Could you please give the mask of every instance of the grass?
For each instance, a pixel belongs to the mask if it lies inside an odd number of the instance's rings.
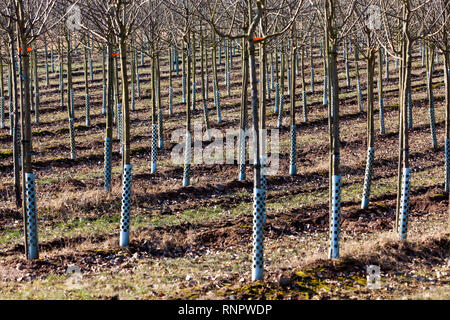
[[[88,299],[111,298],[127,299],[208,298],[227,298],[231,295],[268,293],[267,298],[283,298],[289,293],[278,286],[279,277],[285,274],[297,274],[295,280],[302,289],[298,290],[303,298],[316,298],[331,291],[334,298],[362,298],[383,296],[364,291],[365,279],[362,275],[340,276],[322,279],[317,276],[324,266],[313,269],[304,266],[327,258],[328,232],[299,232],[295,236],[285,235],[265,238],[265,260],[266,284],[249,284],[252,255],[251,241],[222,249],[210,248],[204,252],[183,255],[176,258],[147,256],[143,251],[137,259],[129,252],[117,248],[121,201],[120,181],[113,185],[113,192],[109,194],[101,190],[103,175],[103,161],[89,163],[84,160],[93,155],[102,156],[104,132],[95,126],[105,121],[100,115],[100,97],[93,100],[91,129],[76,134],[78,155],[83,161],[74,161],[69,168],[39,169],[37,174],[38,192],[39,237],[41,242],[47,242],[63,237],[73,239],[81,235],[87,239],[81,243],[72,243],[61,249],[51,249],[42,253],[42,259],[55,260],[66,255],[74,257],[77,264],[77,254],[86,254],[94,258],[103,251],[125,259],[125,263],[88,270],[83,274],[82,289],[69,290],[65,285],[69,275],[48,273],[41,278],[19,281],[0,281],[0,298],[39,299]],[[251,217],[253,210],[251,190],[209,195],[204,199],[195,194],[188,205],[177,199],[161,200],[162,206],[167,206],[170,212],[160,212],[157,194],[166,191],[184,192],[179,187],[180,181],[167,176],[168,171],[181,168],[165,158],[158,157],[158,173],[154,178],[145,176],[149,171],[150,134],[148,101],[138,99],[132,117],[132,137],[140,136],[132,145],[134,175],[144,174],[144,178],[137,182],[131,221],[132,242],[142,243],[154,228],[161,228],[161,246],[183,242],[170,232],[170,227],[186,224],[208,228],[214,223],[228,221],[241,216]],[[268,196],[274,195],[267,204],[268,214],[274,215],[307,206],[311,207],[328,204],[327,178],[328,174],[327,152],[318,156],[312,153],[306,156],[316,162],[301,167],[301,174],[318,173],[323,179],[319,181],[302,182],[291,188],[280,187],[276,190],[269,190]],[[34,149],[48,152],[37,157],[50,165],[56,161],[65,161],[69,155],[60,148],[68,145],[68,140],[57,133],[59,129],[67,127],[67,115],[64,109],[41,114],[42,125],[35,129]],[[308,85],[308,103],[319,103],[319,107],[308,108],[311,121],[325,121],[323,128],[299,126],[298,146],[303,150],[326,146],[328,142],[326,124],[327,108],[322,106],[322,69],[316,62],[316,93],[310,94]],[[341,235],[341,257],[352,257],[362,261],[385,245],[397,241],[391,232],[379,231],[361,233],[356,235],[343,231]],[[422,292],[416,281],[406,277],[391,275],[384,281],[395,288],[386,298],[449,298],[449,291],[442,281]],[[409,235],[411,243],[419,243],[425,237],[441,237],[447,218],[441,213],[412,216]],[[342,140],[348,142],[364,141],[366,124],[363,117],[345,119],[344,116],[357,116],[355,106],[343,110]],[[440,159],[436,159],[434,167],[413,171],[412,188],[440,186],[444,178]],[[239,108],[240,82],[234,80],[230,99],[226,95],[224,82],[220,80],[224,121],[238,120]],[[363,177],[350,174],[343,177],[342,201],[358,204],[361,198]],[[395,132],[397,124],[396,84],[385,86],[387,132]],[[6,226],[0,233],[0,244],[6,249],[22,242],[23,230],[20,222]],[[365,166],[365,152],[361,146],[352,145],[342,151],[342,164],[361,169]],[[371,198],[394,196],[396,191],[396,176],[373,180]],[[429,118],[422,116],[425,109],[420,106],[426,97],[425,86],[420,86],[414,93],[414,126],[426,125]],[[184,105],[175,105],[175,116],[164,123],[165,130],[184,127]],[[233,171],[233,178],[224,174],[199,176],[194,185],[200,187],[207,183],[221,183],[234,178],[237,171]],[[43,88],[41,92],[43,106],[59,106],[59,94],[49,95],[49,89]],[[76,109],[78,129],[84,129],[84,107],[80,101]],[[70,179],[86,182],[87,188],[68,189],[66,182]],[[288,152],[290,145],[288,132],[280,137],[280,151]],[[272,114],[274,94],[268,106],[268,127],[276,122],[277,115]],[[418,152],[429,153],[426,140],[412,145]],[[0,187],[5,188],[12,180],[11,175],[2,173]],[[420,265],[419,274],[437,278],[426,266]],[[343,101],[356,97],[356,91],[343,92],[340,97]],[[215,110],[210,100],[210,121],[213,128],[216,123]],[[436,105],[436,116],[438,125],[442,123],[444,111]],[[0,159],[11,159],[11,152],[5,147],[0,153]],[[113,171],[115,180],[120,177],[120,164],[116,162]],[[434,85],[436,98],[442,98],[440,83]],[[9,198],[1,209],[15,210]],[[149,91],[149,82],[142,82],[141,92]],[[108,240],[99,243],[91,240],[104,235]],[[251,225],[243,224],[238,227],[251,233]],[[175,89],[180,88],[180,78],[174,78]],[[174,104],[181,104],[181,95],[174,97]],[[286,101],[284,122],[288,120],[288,105]],[[376,160],[387,159],[388,155],[379,156],[376,150]],[[386,148],[396,149],[396,137],[391,144]],[[413,289],[405,289],[404,281],[409,281]],[[57,84],[57,78],[52,74],[51,84]],[[449,267],[433,266],[445,272]],[[234,72],[239,72],[239,65],[236,61]],[[194,120],[202,120],[200,111]],[[375,202],[375,206],[387,206],[381,202]],[[300,117],[301,99],[297,104]],[[152,202],[147,200],[150,195],[156,199]],[[354,68],[350,72],[354,84]],[[365,75],[361,71],[361,80],[365,82]],[[44,135],[48,131],[57,136]],[[422,138],[421,132],[413,133]],[[346,79],[343,72],[339,78]],[[3,131],[1,137],[9,134]],[[88,143],[97,142],[94,147]],[[376,171],[384,170],[375,166]]]

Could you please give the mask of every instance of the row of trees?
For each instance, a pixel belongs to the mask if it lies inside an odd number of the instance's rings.
[[[254,204],[253,280],[263,280],[264,233],[267,185],[266,160],[267,148],[262,133],[266,126],[267,105],[273,91],[278,127],[282,126],[285,115],[284,104],[289,101],[290,153],[289,174],[296,175],[297,106],[296,79],[301,78],[301,101],[303,121],[308,121],[308,85],[314,94],[315,54],[323,58],[323,104],[328,106],[330,157],[330,231],[329,258],[339,258],[341,172],[340,168],[340,114],[338,54],[343,53],[347,87],[351,87],[350,67],[355,69],[358,107],[362,112],[365,99],[367,115],[367,162],[361,208],[366,209],[369,204],[375,149],[374,96],[376,64],[380,127],[381,133],[385,133],[383,106],[383,67],[388,78],[390,61],[394,59],[399,75],[399,153],[397,209],[395,229],[401,239],[406,239],[409,208],[410,176],[408,132],[412,125],[411,77],[413,49],[418,48],[426,61],[430,124],[432,135],[432,147],[437,148],[434,117],[433,74],[435,57],[443,56],[444,70],[449,70],[449,42],[447,34],[450,4],[445,0],[337,0],[308,1],[304,0],[186,0],[152,1],[146,0],[40,1],[2,0],[0,4],[0,26],[4,32],[1,71],[1,100],[5,97],[3,90],[3,63],[8,66],[8,90],[13,147],[16,200],[23,207],[26,250],[29,259],[38,258],[36,200],[31,158],[32,154],[31,111],[35,111],[35,122],[38,123],[39,105],[38,47],[44,43],[47,86],[49,77],[48,39],[52,37],[50,63],[54,72],[54,50],[58,55],[61,105],[67,104],[71,157],[75,159],[74,102],[72,75],[72,58],[78,52],[83,51],[86,106],[86,126],[90,125],[89,72],[93,80],[92,53],[95,49],[102,55],[103,112],[106,117],[105,144],[105,190],[111,190],[111,164],[113,129],[116,122],[121,146],[123,179],[120,246],[129,245],[132,178],[130,114],[134,109],[134,97],[140,95],[138,60],[151,62],[151,101],[152,119],[151,172],[157,172],[157,151],[164,146],[161,89],[168,89],[169,95],[167,110],[172,116],[174,92],[173,78],[180,76],[186,115],[185,153],[183,185],[190,185],[192,133],[192,112],[197,106],[196,93],[200,91],[204,122],[208,133],[211,126],[208,105],[211,75],[214,106],[218,124],[222,121],[220,99],[224,94],[220,89],[218,66],[225,57],[225,94],[230,95],[230,76],[234,57],[240,55],[242,84],[240,122],[238,179],[245,180],[246,137],[251,130],[253,138]],[[450,120],[449,75],[445,72],[446,103],[445,178],[446,192],[449,187]],[[161,60],[167,56],[169,63],[169,88],[161,88]],[[367,98],[363,98],[360,77],[361,57],[367,66]],[[310,59],[310,73],[306,71],[304,61]],[[196,70],[200,61],[200,73]]]

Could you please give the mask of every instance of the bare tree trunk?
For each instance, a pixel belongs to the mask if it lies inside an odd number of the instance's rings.
[[[428,102],[430,122],[430,126],[432,145],[433,149],[437,149],[437,142],[435,122],[435,111],[434,102],[433,83],[434,61],[435,54],[436,54],[434,46],[429,46],[427,50],[428,54],[427,57],[427,82],[428,98]]]
[[[254,164],[254,200],[258,205],[254,211],[254,219],[253,223],[256,227],[253,236],[255,244],[253,254],[253,265],[252,280],[254,281],[263,279],[263,267],[264,239],[263,230],[264,226],[263,221],[263,196],[261,188],[261,171],[259,134],[259,114],[258,109],[259,103],[257,77],[256,72],[255,45],[252,39],[252,33],[248,39],[250,75],[251,77],[251,97],[253,128],[253,142]]]
[[[111,191],[112,158],[112,149],[113,127],[113,96],[114,60],[112,55],[113,53],[113,47],[110,39],[107,44],[107,76],[106,99],[106,126],[105,149],[105,162],[104,167],[105,173],[105,177],[104,190]]]
[[[21,188],[20,175],[20,170],[19,155],[20,151],[19,138],[19,134],[20,130],[19,125],[19,107],[17,82],[17,78],[16,76],[17,72],[16,51],[16,46],[14,42],[13,29],[12,31],[12,27],[9,35],[10,39],[10,50],[11,72],[10,80],[12,85],[11,86],[11,91],[13,92],[8,92],[10,100],[13,102],[13,113],[9,115],[12,119],[11,123],[13,127],[11,128],[13,133],[13,149],[14,165],[14,189],[16,204],[17,209],[22,206]],[[26,230],[24,227],[24,233],[26,237]],[[25,243],[27,243],[26,238],[25,239]]]
[[[340,197],[341,187],[340,164],[340,147],[339,124],[339,88],[337,64],[337,41],[336,30],[334,29],[335,11],[335,5],[332,0],[327,0],[325,4],[326,20],[326,26],[328,69],[328,78],[330,91],[329,98],[329,120],[330,142],[330,235],[329,258],[339,258],[339,244],[340,222]]]
[[[373,168],[374,152],[374,140],[375,136],[374,131],[374,105],[373,96],[374,78],[375,58],[375,54],[372,48],[368,48],[367,53],[367,121],[367,146],[368,150],[367,155],[367,159],[363,192],[362,202],[361,207],[363,209],[367,209],[369,205],[370,194],[372,173]]]
[[[408,90],[411,73],[411,43],[409,34],[410,12],[409,3],[408,1],[403,4],[402,49],[402,59],[404,62],[402,65],[403,70],[401,74],[401,91],[400,96],[401,98],[399,106],[401,110],[400,123],[401,144],[400,153],[399,166],[402,170],[399,172],[402,176],[398,191],[398,204],[396,218],[396,225],[398,234],[401,240],[406,240],[407,236],[409,209],[410,181],[411,173],[409,166],[408,120],[407,115],[407,110],[408,106],[407,99]]]
[[[76,155],[75,144],[74,119],[74,94],[72,80],[72,55],[71,38],[70,33],[67,37],[67,100],[68,102],[67,106],[68,110],[69,126],[70,145],[71,151],[71,159],[75,159]]]
[[[38,259],[39,255],[37,231],[36,197],[35,188],[35,179],[32,171],[31,152],[31,138],[32,140],[30,105],[31,105],[31,100],[29,88],[30,86],[30,59],[28,49],[29,40],[25,35],[25,22],[26,20],[22,1],[18,1],[18,5],[19,15],[17,23],[17,27],[19,44],[19,48],[22,48],[20,56],[20,64],[21,80],[23,87],[21,98],[21,125],[22,152],[21,156],[22,160],[22,183],[24,187],[22,189],[22,203],[23,215],[26,221],[26,247],[25,245],[28,260]]]
[[[381,47],[378,51],[378,90],[379,110],[380,131],[381,134],[385,134],[384,109],[383,88],[383,79],[382,75],[383,71],[382,54],[382,52]]]
[[[190,186],[191,152],[192,140],[191,127],[191,92],[189,89],[187,90],[186,109],[186,134],[185,157],[184,169],[183,182],[183,186]],[[191,81],[192,55],[190,51],[190,47],[191,43],[190,34],[186,34],[187,39],[185,41],[187,57],[187,88],[192,88],[191,87]]]
[[[248,124],[248,112],[247,108],[248,100],[248,94],[249,72],[248,48],[247,44],[245,40],[243,40],[242,43],[243,52],[242,57],[242,86],[241,99],[240,122],[239,153],[239,180],[241,181],[245,180],[246,174],[245,168],[246,166],[246,135]]]
[[[132,166],[130,160],[130,125],[129,90],[128,83],[127,60],[127,54],[126,37],[122,34],[119,40],[121,67],[122,89],[122,96],[123,142],[122,167],[123,172],[122,195],[121,229],[120,238],[120,246],[124,247],[129,245],[130,221],[131,199],[132,175]]]
[[[296,92],[296,74],[295,70],[296,58],[296,51],[297,49],[295,41],[295,30],[294,25],[291,34],[291,43],[290,61],[291,65],[290,80],[289,78],[291,90],[290,95],[290,143],[290,165],[289,174],[293,175],[297,174],[297,169],[296,165],[297,155],[296,148],[297,150],[296,137],[296,116],[295,112]],[[304,49],[302,46],[302,66],[301,70],[302,74],[302,85],[303,93],[305,93],[304,73],[303,62]]]

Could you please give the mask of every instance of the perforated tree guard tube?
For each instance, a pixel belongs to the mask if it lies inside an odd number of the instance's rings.
[[[183,186],[189,186],[190,184],[190,177],[191,157],[191,134],[188,130],[186,133],[185,158],[184,161]]]
[[[450,139],[445,139],[445,192],[449,192],[450,188]]]
[[[270,89],[273,90],[274,88],[274,67],[272,63],[271,67],[270,80]]]
[[[239,181],[244,181],[246,178],[245,164],[246,160],[246,131],[241,129],[240,131],[239,142],[239,178],[238,176]]]
[[[5,127],[5,120],[4,103],[4,97],[0,97],[0,126],[3,130]]]
[[[303,114],[304,116],[304,122],[307,122],[308,120],[307,103],[307,97],[306,92],[304,89],[302,92]]]
[[[35,181],[35,177],[33,173],[25,173],[26,193],[26,205],[27,217],[26,221],[27,229],[28,255],[28,259],[31,260],[37,259],[39,254],[38,243],[37,219],[36,206],[36,198]]]
[[[220,93],[217,89],[216,94],[216,105],[217,115],[217,119],[218,123],[221,123],[222,121],[221,114],[220,97]]]
[[[279,83],[276,83],[275,86],[275,100],[274,109],[274,113],[278,113],[279,106],[280,94],[280,87]]]
[[[89,63],[90,75],[90,79],[91,81],[95,80],[93,78],[93,64],[92,59],[89,59]]]
[[[254,203],[253,226],[253,254],[252,261],[253,259],[252,270],[252,281],[263,280],[263,274],[264,266],[263,268],[264,258],[264,209],[265,205],[264,196],[264,191],[260,188],[254,188]]]
[[[163,120],[162,109],[159,105],[158,112],[158,148],[162,149],[163,147]]]
[[[17,132],[17,142],[18,140],[17,146],[19,158],[18,157],[19,167],[23,166],[22,165],[22,156],[21,152],[22,144],[20,143],[21,139],[21,132],[19,124],[16,128]]]
[[[349,67],[349,63],[347,59],[346,58],[345,67],[346,77],[347,87],[350,87],[350,82]]]
[[[375,149],[373,147],[369,147],[368,149],[366,166],[364,183],[363,192],[362,202],[361,207],[363,209],[367,209],[369,204],[371,185],[371,180],[373,168],[374,152]]]
[[[139,71],[137,71],[136,74],[136,79],[137,93],[137,97],[141,97],[140,82],[140,78]]]
[[[131,198],[132,176],[132,165],[127,164],[124,166],[123,177],[123,184],[121,216],[120,233],[120,246],[125,247],[129,245],[130,229],[130,220]]]
[[[289,174],[291,175],[295,175],[297,171],[296,164],[296,125],[291,125],[291,130],[290,134],[291,138],[290,149],[290,167]]]
[[[52,69],[52,73],[56,72],[55,71],[54,59],[54,55],[52,51],[50,55]]]
[[[133,81],[131,88],[131,110],[134,111],[135,111],[135,84]]]
[[[106,92],[107,86],[105,85],[103,85],[102,92],[102,115],[106,115]]]
[[[14,118],[13,107],[13,103],[11,99],[9,101],[9,112],[10,128],[10,133],[11,137],[13,135],[14,125]]]
[[[291,83],[292,82],[288,81],[288,94],[290,97],[291,93]],[[288,69],[287,74],[288,74],[288,78],[286,79],[291,79],[291,71],[292,70]]]
[[[445,192],[449,192],[450,188],[449,183],[450,185],[450,139],[445,139]]]
[[[196,105],[196,82],[193,82],[192,85],[192,110],[194,110]]]
[[[74,89],[71,89],[70,92],[70,101],[71,105],[70,106],[71,110],[71,114],[74,115]]]
[[[90,125],[90,95],[88,94],[86,94],[86,103],[85,101],[86,105],[85,104],[86,111],[86,126],[89,127]]]
[[[266,162],[266,158],[265,156],[261,156],[261,181],[260,186],[263,193],[263,224],[265,224],[266,220],[266,208],[267,188],[267,173]]]
[[[385,134],[385,129],[384,112],[384,107],[383,98],[380,97],[379,100],[379,114],[380,130],[381,134]]]
[[[230,72],[229,71],[226,73],[227,89],[227,95],[230,96],[231,94],[230,76]]]
[[[119,102],[117,105],[118,115],[117,113],[118,125],[118,136],[120,143],[120,153],[122,154],[123,137],[122,132],[123,134],[122,116],[122,110],[121,105]]]
[[[112,190],[111,189],[111,172],[112,166],[111,166],[112,146],[111,139],[107,137],[105,138],[104,165],[104,189],[108,191]]]
[[[385,78],[388,79],[389,79],[389,56],[387,55],[385,59]]]
[[[433,148],[437,148],[436,126],[435,115],[434,101],[434,97],[432,93],[430,88],[430,94],[431,98],[429,110],[430,124],[431,133],[432,143]]]
[[[280,101],[280,105],[279,109],[278,116],[277,128],[281,128],[282,127],[282,123],[283,111],[285,97],[284,94],[281,94]]]
[[[229,60],[230,60],[229,63],[230,71],[233,67],[233,50],[232,48],[231,52]]]
[[[184,74],[183,73],[182,80],[182,102],[183,104],[186,103],[186,78]]]
[[[63,89],[64,89],[63,87],[64,85],[62,80],[60,79],[59,87],[60,93],[60,106],[64,106],[64,93]]]
[[[49,86],[49,66],[46,62],[45,68],[46,72],[46,86]]]
[[[421,47],[421,57],[422,67],[424,67],[425,63],[425,56],[423,47]]]
[[[324,106],[328,105],[328,77],[326,73],[324,76],[324,82],[323,99],[323,104]]]
[[[413,124],[413,117],[412,102],[411,97],[412,99],[411,92],[408,92],[408,96],[407,94],[408,100],[407,102],[408,106],[408,127],[411,128],[412,128]]]
[[[38,126],[39,124],[39,103],[40,101],[39,96],[39,92],[36,92],[35,95],[35,111],[34,109],[35,115],[35,122]]]
[[[206,74],[206,79],[205,86],[204,91],[205,89],[205,99],[208,100],[209,98],[209,90],[208,86],[209,82],[209,74]]]
[[[363,108],[362,95],[361,83],[359,79],[357,81],[357,88],[359,100],[359,106],[360,112],[363,112]]]
[[[152,125],[152,143],[151,156],[152,162],[151,169],[151,173],[156,173],[157,167],[157,124],[155,123],[153,124]]]
[[[203,110],[205,125],[208,142],[209,141],[211,140],[209,124],[209,116],[206,101],[204,101],[203,104]]]
[[[331,259],[335,259],[339,258],[339,248],[340,226],[340,210],[341,188],[341,176],[332,176],[332,215],[330,221],[329,258]]]
[[[172,116],[173,114],[173,88],[171,85],[169,88],[169,115]]]
[[[402,189],[400,207],[400,213],[398,227],[398,233],[401,240],[406,240],[407,236],[408,223],[409,213],[409,209],[410,187],[410,175],[411,171],[408,167],[403,169],[402,184]]]
[[[74,120],[73,118],[69,118],[70,139],[71,155],[71,159],[75,159],[76,158],[75,143],[74,124]]]

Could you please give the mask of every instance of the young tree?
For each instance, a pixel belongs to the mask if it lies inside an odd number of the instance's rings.
[[[274,31],[273,25],[264,25],[264,19],[270,20],[265,1],[259,0],[254,1],[250,0],[243,3],[238,2],[226,7],[222,1],[205,1],[209,14],[206,16],[199,12],[200,16],[207,21],[218,36],[231,40],[240,39],[245,39],[248,47],[249,70],[251,87],[251,104],[253,125],[252,130],[254,157],[253,163],[254,171],[254,209],[253,213],[254,219],[252,280],[263,280],[263,264],[264,246],[263,242],[264,236],[263,231],[266,213],[266,191],[263,187],[263,181],[264,172],[262,172],[264,143],[260,130],[263,126],[261,116],[265,104],[260,104],[260,99],[266,99],[265,95],[258,96],[258,84],[256,68],[256,45],[267,42],[272,38],[282,35],[292,27],[303,5],[303,1],[282,1],[278,4],[270,3],[274,6],[269,14],[276,16],[284,6],[289,6],[293,13],[285,25],[278,32]],[[263,75],[260,73],[260,83],[264,86]],[[260,36],[257,36],[259,30]]]
[[[31,125],[31,99],[29,87],[30,87],[30,53],[38,48],[30,46],[35,42],[36,38],[52,27],[47,23],[56,4],[56,0],[31,1],[11,0],[10,2],[4,1],[0,10],[1,14],[16,25],[17,42],[19,51],[20,99],[21,146],[22,174],[22,204],[24,221],[25,241],[26,254],[28,259],[37,259],[39,255],[37,227],[35,178],[32,168],[32,157],[31,142],[32,138]],[[12,56],[12,65],[14,65],[14,52],[11,52]],[[8,28],[12,28],[11,22]],[[10,43],[13,44],[12,38]]]

